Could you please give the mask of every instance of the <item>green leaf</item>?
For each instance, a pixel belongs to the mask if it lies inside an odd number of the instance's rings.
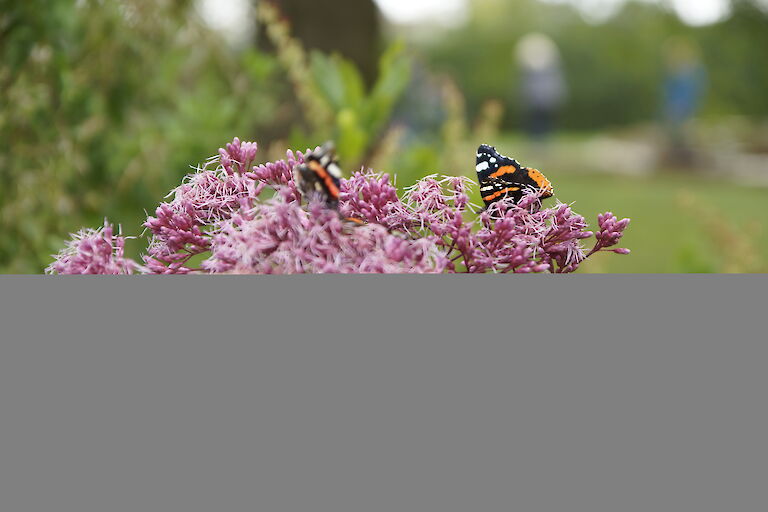
[[[365,88],[362,75],[352,62],[339,56],[333,56],[338,68],[338,70],[341,75],[344,86],[344,102],[346,106],[356,109],[360,108],[365,98]]]
[[[365,88],[361,74],[352,62],[336,54],[328,56],[316,51],[311,54],[311,70],[313,81],[318,90],[334,111],[338,112],[345,108],[360,108],[365,97]]]
[[[337,117],[337,126],[338,130],[337,145],[337,149],[340,159],[348,164],[357,165],[361,159],[370,139],[370,134],[361,126],[359,117],[356,111],[348,108],[340,111]]]
[[[380,59],[380,74],[366,103],[364,116],[366,128],[373,133],[379,131],[390,116],[397,101],[401,96],[409,83],[411,62],[404,52],[404,43],[396,42],[387,49]]]
[[[267,55],[255,52],[247,52],[242,56],[243,66],[253,80],[267,80],[277,68],[276,62]]]
[[[313,51],[310,58],[311,62],[310,66],[314,84],[319,92],[330,105],[333,110],[337,112],[343,108],[345,104],[345,85],[342,73],[336,60],[317,51]]]

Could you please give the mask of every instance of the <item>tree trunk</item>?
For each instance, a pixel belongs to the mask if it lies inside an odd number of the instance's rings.
[[[372,0],[335,0],[331,1],[309,0],[269,0],[279,8],[290,23],[293,36],[300,40],[307,49],[317,49],[327,53],[336,52],[353,61],[361,71],[368,85],[374,80],[377,72],[377,64],[380,47],[380,19],[378,9]]]

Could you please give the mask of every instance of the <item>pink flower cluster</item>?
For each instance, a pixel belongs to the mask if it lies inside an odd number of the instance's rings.
[[[518,203],[499,201],[478,214],[469,197],[475,182],[465,177],[426,176],[399,195],[387,174],[360,171],[342,182],[338,211],[319,203],[304,204],[293,180],[293,166],[304,161],[304,154],[288,152],[285,160],[253,166],[257,145],[236,139],[168,195],[174,199],[160,204],[144,225],[151,234],[143,266],[123,256],[124,238],[113,236],[112,228],[79,232],[47,270],[51,273],[138,273],[162,274],[209,273],[434,273],[447,272],[486,273],[574,272],[588,256],[605,250],[627,255],[628,249],[616,248],[630,220],[618,220],[611,212],[598,216],[598,233],[589,232],[585,219],[563,203],[543,209],[539,195],[529,194]],[[584,246],[584,241],[594,236],[595,242],[589,251]]]
[[[475,184],[468,178],[427,176],[405,191],[401,201],[385,175],[358,173],[345,183],[340,209],[344,215],[360,217],[370,222],[378,222],[390,229],[405,233],[409,236],[433,240],[448,258],[447,271],[452,272],[485,273],[521,273],[542,272],[565,273],[575,271],[588,256],[617,245],[629,223],[629,219],[618,220],[610,213],[600,215],[598,223],[600,227],[595,246],[586,254],[581,241],[593,236],[584,218],[574,212],[568,205],[558,204],[551,208],[542,208],[540,196],[534,193],[527,195],[517,205],[510,201],[498,201],[475,217],[470,210],[476,208],[470,201],[468,190]],[[616,252],[627,255],[628,249],[610,249]]]
[[[442,272],[446,265],[446,258],[431,239],[409,239],[395,235],[379,224],[358,225],[342,219],[337,212],[317,203],[311,204],[307,211],[297,202],[268,201],[238,215],[223,224],[213,237],[211,257],[203,262],[203,269],[213,273],[429,273]]]
[[[140,271],[140,265],[124,256],[125,237],[114,235],[114,227],[105,220],[104,227],[99,229],[84,229],[73,235],[65,248],[60,251],[55,260],[45,271],[49,273],[64,274],[100,274],[107,275],[130,274]]]

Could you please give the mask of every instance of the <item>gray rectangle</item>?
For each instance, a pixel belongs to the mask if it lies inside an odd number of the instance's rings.
[[[766,300],[768,279],[763,276],[331,276],[251,277],[230,276],[171,278],[0,277],[0,510],[12,512],[109,511],[510,511],[763,511],[768,503],[768,440],[766,436]]]

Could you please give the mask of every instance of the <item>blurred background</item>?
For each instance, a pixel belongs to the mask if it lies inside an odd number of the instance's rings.
[[[283,156],[287,148],[303,150],[334,138],[346,173],[368,166],[395,175],[399,187],[430,173],[474,175],[475,146],[483,141],[545,173],[554,185],[557,198],[594,222],[597,213],[608,210],[633,220],[622,245],[633,250],[630,256],[599,255],[582,267],[587,272],[768,272],[768,0],[333,0],[281,0],[268,3],[254,0],[0,0],[0,273],[40,273],[74,230],[100,226],[106,215],[130,234],[140,234],[143,219],[184,176],[234,137],[260,142],[259,162]]]

